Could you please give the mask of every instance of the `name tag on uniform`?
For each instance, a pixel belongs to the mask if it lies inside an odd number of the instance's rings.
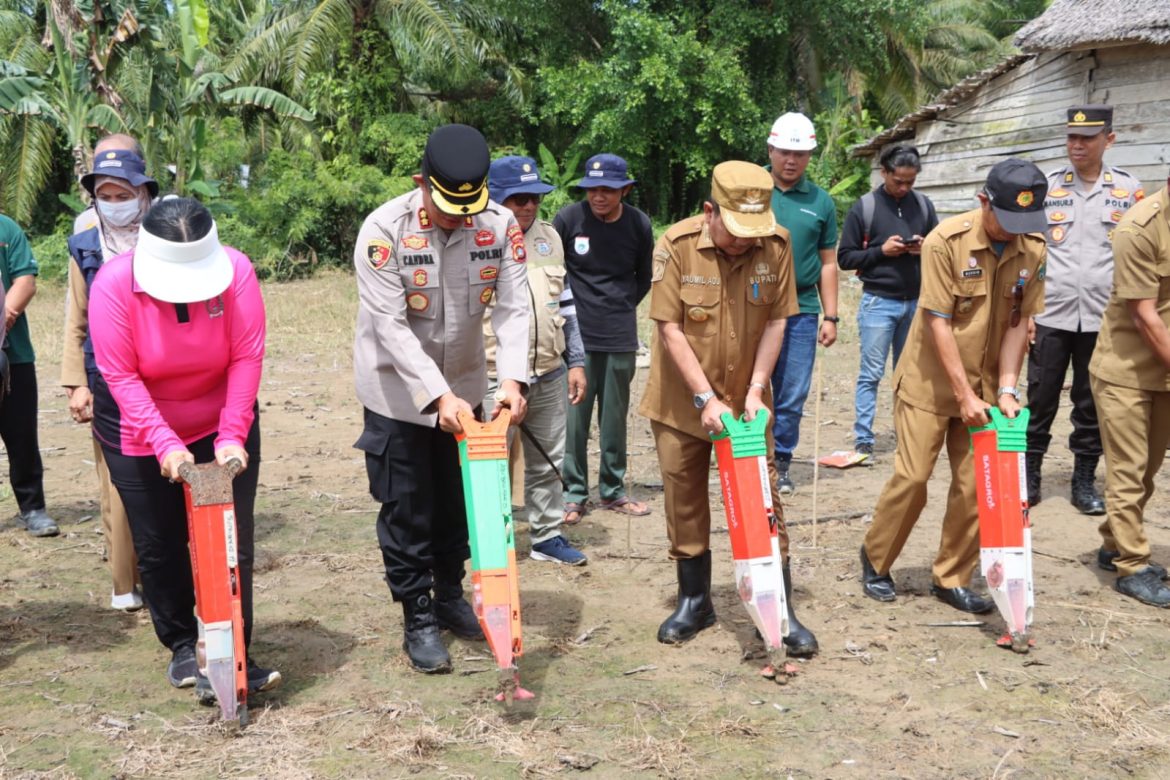
[[[983,268],[973,268],[971,269],[967,269],[962,272],[963,278],[980,278],[983,274]]]

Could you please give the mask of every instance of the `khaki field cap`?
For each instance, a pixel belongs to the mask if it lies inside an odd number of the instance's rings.
[[[737,237],[754,238],[774,234],[776,225],[770,203],[773,184],[771,175],[760,166],[744,161],[727,161],[716,166],[712,173],[711,197],[720,206],[720,216],[727,230]]]

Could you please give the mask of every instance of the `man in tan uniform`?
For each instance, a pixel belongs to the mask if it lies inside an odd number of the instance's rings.
[[[1170,589],[1162,582],[1167,570],[1150,562],[1150,547],[1143,528],[1143,514],[1170,439],[1170,215],[1170,179],[1167,187],[1127,211],[1114,232],[1114,284],[1090,367],[1092,391],[1098,409],[1106,466],[1106,520],[1099,529],[1105,541],[1097,557],[1100,567],[1118,571],[1115,589],[1144,603],[1161,607],[1170,607]]]
[[[721,414],[746,415],[750,419],[771,409],[768,381],[780,350],[786,319],[799,311],[794,284],[792,252],[788,231],[776,225],[768,201],[772,187],[771,177],[761,166],[735,160],[717,165],[712,175],[711,198],[704,206],[704,213],[673,225],[660,240],[654,250],[650,313],[657,326],[653,336],[651,370],[639,412],[650,419],[664,484],[670,555],[676,561],[679,588],[677,608],[658,629],[658,641],[671,644],[685,642],[716,621],[710,594],[711,577],[709,481],[712,435],[722,430]],[[789,595],[790,634],[784,641],[791,655],[811,655],[817,651],[816,637],[796,620]],[[791,595],[787,533],[780,523],[785,585]],[[769,440],[769,471],[774,507],[779,510],[780,502]]]
[[[994,402],[1007,417],[1015,417],[1020,410],[1017,383],[1027,344],[1027,319],[1043,310],[1046,251],[1044,239],[1046,179],[1034,164],[1013,157],[994,165],[979,196],[980,208],[944,220],[923,241],[922,280],[918,311],[895,375],[895,427],[898,439],[894,472],[879,498],[872,523],[860,551],[864,593],[882,602],[897,598],[889,572],[927,501],[927,485],[943,443],[947,446],[952,475],[939,550],[933,568],[932,594],[959,610],[975,613],[989,612],[995,605],[968,588],[979,553],[978,521],[969,427],[987,424],[987,407]]]

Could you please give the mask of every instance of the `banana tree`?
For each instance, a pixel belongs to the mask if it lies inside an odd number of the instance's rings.
[[[0,207],[19,221],[28,221],[36,200],[51,173],[54,145],[62,134],[73,156],[75,174],[80,175],[87,168],[88,138],[92,128],[112,132],[124,129],[125,123],[117,110],[103,100],[103,92],[94,88],[88,60],[71,57],[63,35],[56,24],[46,25],[51,48],[30,45],[31,19],[18,15],[3,20],[17,27],[10,31],[10,52],[14,58],[0,61],[0,149],[13,164],[6,166],[0,178]]]

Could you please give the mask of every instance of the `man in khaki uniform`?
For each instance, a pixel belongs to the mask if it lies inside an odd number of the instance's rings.
[[[1170,179],[1167,187],[1128,210],[1114,232],[1114,284],[1090,367],[1092,391],[1098,409],[1106,466],[1106,520],[1099,528],[1105,542],[1097,557],[1100,567],[1118,571],[1115,589],[1144,603],[1161,607],[1170,607],[1170,589],[1162,582],[1167,570],[1150,562],[1150,545],[1143,529],[1143,514],[1170,439],[1170,193]]]
[[[414,669],[428,673],[451,671],[450,657],[438,632],[441,627],[470,640],[484,637],[471,607],[463,597],[464,562],[469,555],[467,522],[455,434],[463,430],[458,413],[472,414],[488,389],[481,327],[485,308],[494,293],[493,327],[499,343],[496,362],[502,400],[519,424],[527,408],[522,393],[528,377],[524,364],[528,326],[523,235],[510,211],[489,201],[487,183],[489,152],[482,134],[464,124],[441,125],[428,137],[416,189],[385,203],[367,217],[358,235],[354,255],[359,304],[354,350],[355,388],[364,409],[364,429],[355,446],[365,453],[371,496],[381,504],[375,527],[393,600],[403,603],[405,622],[404,648]]]
[[[722,430],[721,414],[754,416],[771,408],[768,381],[780,350],[786,319],[799,311],[793,273],[792,247],[787,229],[777,226],[767,202],[773,185],[765,169],[747,162],[732,161],[717,165],[712,174],[711,197],[704,205],[704,213],[673,225],[659,241],[654,251],[650,313],[657,326],[653,335],[651,370],[639,412],[650,419],[664,484],[670,555],[676,561],[679,586],[677,610],[659,627],[658,641],[672,644],[686,641],[716,621],[710,594],[711,576],[709,478],[713,434]],[[784,640],[790,654],[811,655],[818,649],[815,637],[793,615],[787,534],[781,521],[780,535],[789,608],[790,634]],[[774,508],[781,509],[769,440],[769,470]]]
[[[1040,503],[1042,461],[1052,439],[1049,432],[1059,406],[1064,380],[1071,361],[1073,371],[1070,398],[1073,430],[1067,443],[1075,458],[1069,496],[1073,507],[1085,515],[1105,514],[1104,502],[1094,486],[1095,471],[1102,449],[1097,413],[1091,392],[1088,368],[1113,279],[1112,233],[1124,213],[1144,196],[1140,181],[1121,169],[1104,163],[1105,152],[1114,142],[1112,106],[1095,104],[1070,107],[1067,112],[1067,147],[1069,163],[1047,175],[1049,188],[1045,204],[1048,227],[1048,267],[1044,313],[1033,322],[1028,359],[1027,399],[1030,411],[1027,435],[1027,492],[1030,506]]]
[[[531,543],[530,559],[572,565],[586,565],[587,557],[570,543],[563,533],[563,490],[558,471],[563,467],[568,404],[579,404],[586,390],[585,353],[578,326],[572,294],[567,279],[561,238],[550,223],[537,218],[541,197],[556,188],[541,180],[535,160],[522,156],[505,156],[491,162],[488,181],[490,198],[512,212],[524,234],[529,304],[527,413],[520,442],[516,441],[515,431],[509,431],[509,450],[512,458],[523,452],[523,502]],[[485,316],[484,333],[489,378],[496,380],[495,353],[496,343],[490,317]],[[494,407],[494,388],[489,388],[484,409]]]
[[[969,427],[987,424],[987,407],[994,402],[1007,417],[1015,417],[1020,410],[1017,383],[1027,344],[1027,318],[1043,310],[1046,251],[1042,233],[1046,226],[1043,205],[1048,183],[1032,163],[1012,158],[994,165],[979,196],[980,208],[944,220],[925,238],[921,256],[922,280],[918,311],[895,375],[895,427],[898,439],[894,473],[883,490],[860,552],[864,593],[882,602],[897,598],[889,572],[926,503],[928,482],[943,444],[947,446],[952,475],[938,555],[933,566],[932,594],[959,610],[976,613],[989,612],[995,605],[968,588],[979,554],[978,518]]]

